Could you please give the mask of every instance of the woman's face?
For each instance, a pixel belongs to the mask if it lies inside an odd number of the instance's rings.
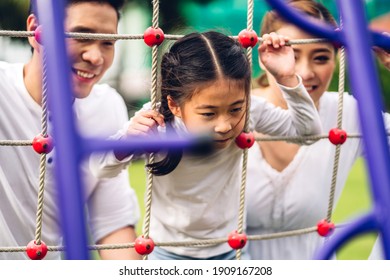
[[[293,45],[294,55],[295,53],[296,73],[302,77],[303,84],[318,108],[319,99],[328,88],[336,65],[335,52],[333,45],[330,43],[316,43],[314,44],[309,44]],[[306,33],[293,25],[288,24],[276,31],[277,33],[288,37],[292,40],[297,39],[307,39],[314,38],[313,36]]]

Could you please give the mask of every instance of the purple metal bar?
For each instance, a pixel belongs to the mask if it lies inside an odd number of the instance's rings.
[[[390,37],[386,35],[384,35],[378,32],[372,31],[371,32],[374,43],[374,45],[387,49],[390,49]]]
[[[160,150],[165,150],[169,149],[171,150],[180,149],[186,151],[192,151],[207,152],[212,150],[212,144],[213,144],[211,136],[205,135],[188,135],[184,138],[178,138],[176,134],[171,137],[165,138],[163,139],[147,137],[134,137],[130,139],[122,140],[104,140],[97,138],[84,138],[83,141],[84,145],[83,150],[85,156],[93,152],[112,150],[122,152],[135,151],[144,152],[142,151],[156,152]]]
[[[328,38],[332,41],[340,42],[340,43],[344,44],[344,39],[339,32],[335,31],[334,28],[329,25],[324,24],[319,22],[308,21],[308,16],[298,11],[293,9],[286,4],[284,0],[266,0],[273,9],[277,10],[280,15],[296,25],[304,29],[309,33],[317,35],[323,38]]]
[[[301,26],[305,25],[305,30],[310,33],[315,34],[324,38],[328,38],[332,41],[338,42],[344,45],[345,38],[337,31],[333,30],[333,27],[329,26],[325,24],[311,22],[311,24],[307,25],[307,16],[300,12],[289,8],[288,5],[284,4],[283,1],[277,0],[266,0],[272,8],[277,9],[279,14],[293,22],[297,25]],[[390,49],[390,38],[378,32],[372,31],[371,33],[373,40],[374,44],[380,47],[386,48]]]
[[[64,4],[62,0],[41,0],[36,3],[40,23],[43,27],[43,41],[47,58],[48,101],[50,110],[52,114],[53,132],[56,145],[56,155],[58,159],[55,170],[56,180],[58,191],[58,197],[60,220],[60,224],[63,234],[65,249],[65,258],[72,260],[80,260],[89,258],[89,254],[87,248],[87,238],[85,224],[84,207],[81,181],[80,176],[79,163],[81,158],[80,141],[76,133],[75,122],[72,109],[72,90],[70,86],[70,75],[68,69],[70,70],[65,45],[63,21],[64,23]]]
[[[355,0],[338,0],[338,5],[342,15],[344,27],[338,38],[329,29],[314,24],[297,13],[292,12],[286,3],[280,0],[267,0],[271,6],[280,11],[286,19],[297,24],[303,29],[313,34],[339,41],[345,45],[348,59],[348,69],[350,69],[351,88],[358,101],[360,120],[364,145],[374,200],[374,215],[370,215],[365,218],[372,221],[358,221],[347,228],[344,235],[339,237],[335,236],[328,241],[327,247],[318,253],[317,258],[324,258],[329,257],[329,252],[333,252],[350,237],[355,234],[353,229],[358,230],[360,224],[364,222],[379,229],[383,236],[382,241],[386,259],[390,259],[390,220],[388,216],[390,204],[390,155],[381,111],[383,107],[380,96],[381,91],[379,86],[378,77],[371,50],[373,36],[382,46],[388,44],[388,40],[377,34],[370,36],[364,9],[364,2]]]
[[[358,102],[359,113],[365,151],[375,208],[375,217],[378,222],[379,228],[383,236],[382,240],[386,259],[390,259],[390,221],[389,217],[390,197],[390,159],[389,148],[381,109],[384,108],[381,97],[378,74],[374,65],[374,59],[371,49],[372,43],[367,24],[364,3],[363,1],[349,0],[338,0],[338,5],[343,18],[344,28],[345,32],[343,32],[347,46],[348,68],[350,72],[351,89]]]

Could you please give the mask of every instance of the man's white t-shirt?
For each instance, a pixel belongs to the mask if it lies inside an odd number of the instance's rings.
[[[0,146],[0,247],[8,247],[25,246],[35,238],[36,217],[39,181],[39,166],[40,156],[29,146]],[[92,240],[94,242],[117,230],[130,225],[135,225],[139,218],[138,201],[132,188],[130,188],[127,169],[120,173],[117,177],[108,179],[99,179],[91,174],[88,163],[84,162],[81,166],[82,178],[84,189],[86,209]],[[1,113],[0,124],[0,140],[31,140],[41,132],[41,119],[42,109],[32,98],[26,90],[23,80],[23,65],[0,62],[0,109]],[[121,125],[127,121],[127,112],[123,99],[115,90],[107,85],[96,85],[89,96],[84,99],[76,99],[73,106],[78,129],[82,136],[95,137],[106,137],[118,130]],[[59,225],[55,180],[52,170],[55,163],[61,159],[55,157],[55,148],[47,157],[43,214],[42,239],[48,246],[61,245],[61,236]],[[27,259],[25,252],[0,253],[0,259]],[[48,252],[46,259],[56,259],[60,258],[60,252]]]

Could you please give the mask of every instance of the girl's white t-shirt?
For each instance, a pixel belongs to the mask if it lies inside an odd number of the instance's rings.
[[[184,155],[181,161],[174,171],[164,176],[153,176],[153,183],[150,228],[150,237],[156,242],[187,241],[226,238],[231,231],[237,229],[238,223],[241,177],[241,160],[243,151],[233,144],[206,157],[197,157]],[[310,97],[304,88],[300,80],[299,86],[292,88],[281,87],[291,110],[284,110],[276,107],[262,98],[252,96],[250,126],[255,130],[274,135],[305,135],[322,133],[318,113]],[[91,162],[92,169],[99,176],[114,176],[129,164],[131,156],[119,162],[111,152],[103,155],[97,154]],[[165,247],[165,249],[176,254],[198,258],[206,258],[225,253],[233,249],[225,242],[211,246],[203,247]],[[184,135],[188,132],[180,118],[175,118],[173,126],[179,135]],[[117,139],[126,134],[128,124],[123,129],[113,137]],[[148,103],[143,110],[151,108]],[[164,128],[160,130],[161,134],[165,132]]]

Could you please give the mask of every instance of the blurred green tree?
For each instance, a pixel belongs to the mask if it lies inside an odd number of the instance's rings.
[[[0,0],[0,28],[6,30],[25,30],[27,13],[30,1],[28,0]],[[159,10],[161,18],[160,23],[162,28],[167,31],[172,30],[176,26],[186,26],[188,23],[182,12],[181,5],[183,0],[171,0],[167,1],[160,1],[159,5],[161,10]],[[135,3],[151,10],[152,8],[152,0],[147,1],[143,0],[127,0],[126,4]],[[185,3],[192,2],[204,5],[215,0],[192,0],[190,1],[184,1]]]
[[[179,27],[187,26],[189,22],[187,17],[183,12],[183,4],[191,3],[195,3],[201,5],[205,5],[211,2],[213,2],[216,0],[192,0],[188,1],[178,0],[171,0],[167,1],[160,1],[159,3],[160,23],[159,21],[161,27],[166,33],[175,28]],[[152,10],[152,0],[147,1],[143,0],[128,0],[129,3],[136,3],[142,6],[144,6],[151,10]]]
[[[26,20],[28,11],[29,1],[27,0],[0,0],[0,28],[7,30],[25,30],[26,26]]]

